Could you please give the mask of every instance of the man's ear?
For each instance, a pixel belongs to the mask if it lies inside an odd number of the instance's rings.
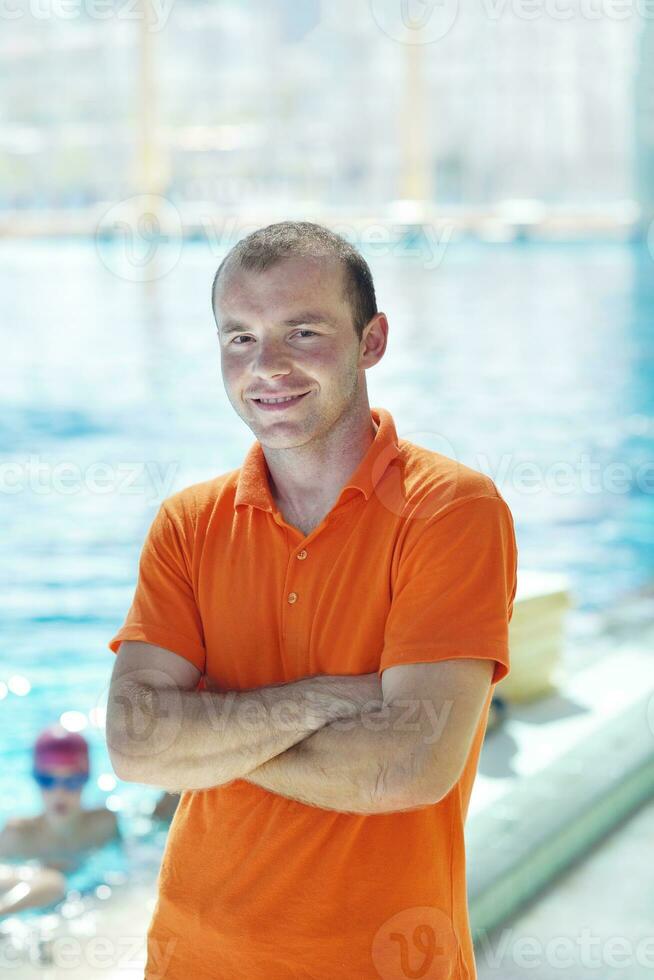
[[[365,336],[362,340],[362,350],[360,356],[364,368],[372,367],[381,360],[385,352],[388,340],[388,322],[385,314],[380,311],[367,324],[364,332]]]

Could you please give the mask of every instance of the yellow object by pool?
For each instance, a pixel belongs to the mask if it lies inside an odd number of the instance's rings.
[[[565,621],[565,612],[573,604],[566,576],[555,573],[519,570],[517,588],[512,619],[509,625],[509,637],[511,669],[508,675],[496,685],[496,693],[515,703],[534,700],[555,690],[561,674]]]

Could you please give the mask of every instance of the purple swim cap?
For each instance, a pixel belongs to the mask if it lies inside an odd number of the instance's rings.
[[[75,765],[79,772],[89,772],[89,763],[88,744],[86,740],[80,733],[68,731],[59,724],[55,724],[44,730],[37,739],[34,746],[34,769],[39,770],[47,769],[51,766],[68,766]]]

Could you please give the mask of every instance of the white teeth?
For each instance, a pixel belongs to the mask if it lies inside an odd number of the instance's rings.
[[[284,398],[270,399],[259,399],[262,403],[267,404],[275,404],[289,401],[294,400],[300,396],[289,396]]]

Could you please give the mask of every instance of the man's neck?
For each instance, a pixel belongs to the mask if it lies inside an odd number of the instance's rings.
[[[271,494],[280,510],[287,508],[297,515],[310,515],[319,512],[327,512],[336,501],[343,486],[355,471],[374,440],[378,427],[372,418],[370,408],[366,405],[365,412],[359,412],[353,417],[341,418],[318,446],[314,443],[294,449],[272,450],[263,448],[270,475]]]

